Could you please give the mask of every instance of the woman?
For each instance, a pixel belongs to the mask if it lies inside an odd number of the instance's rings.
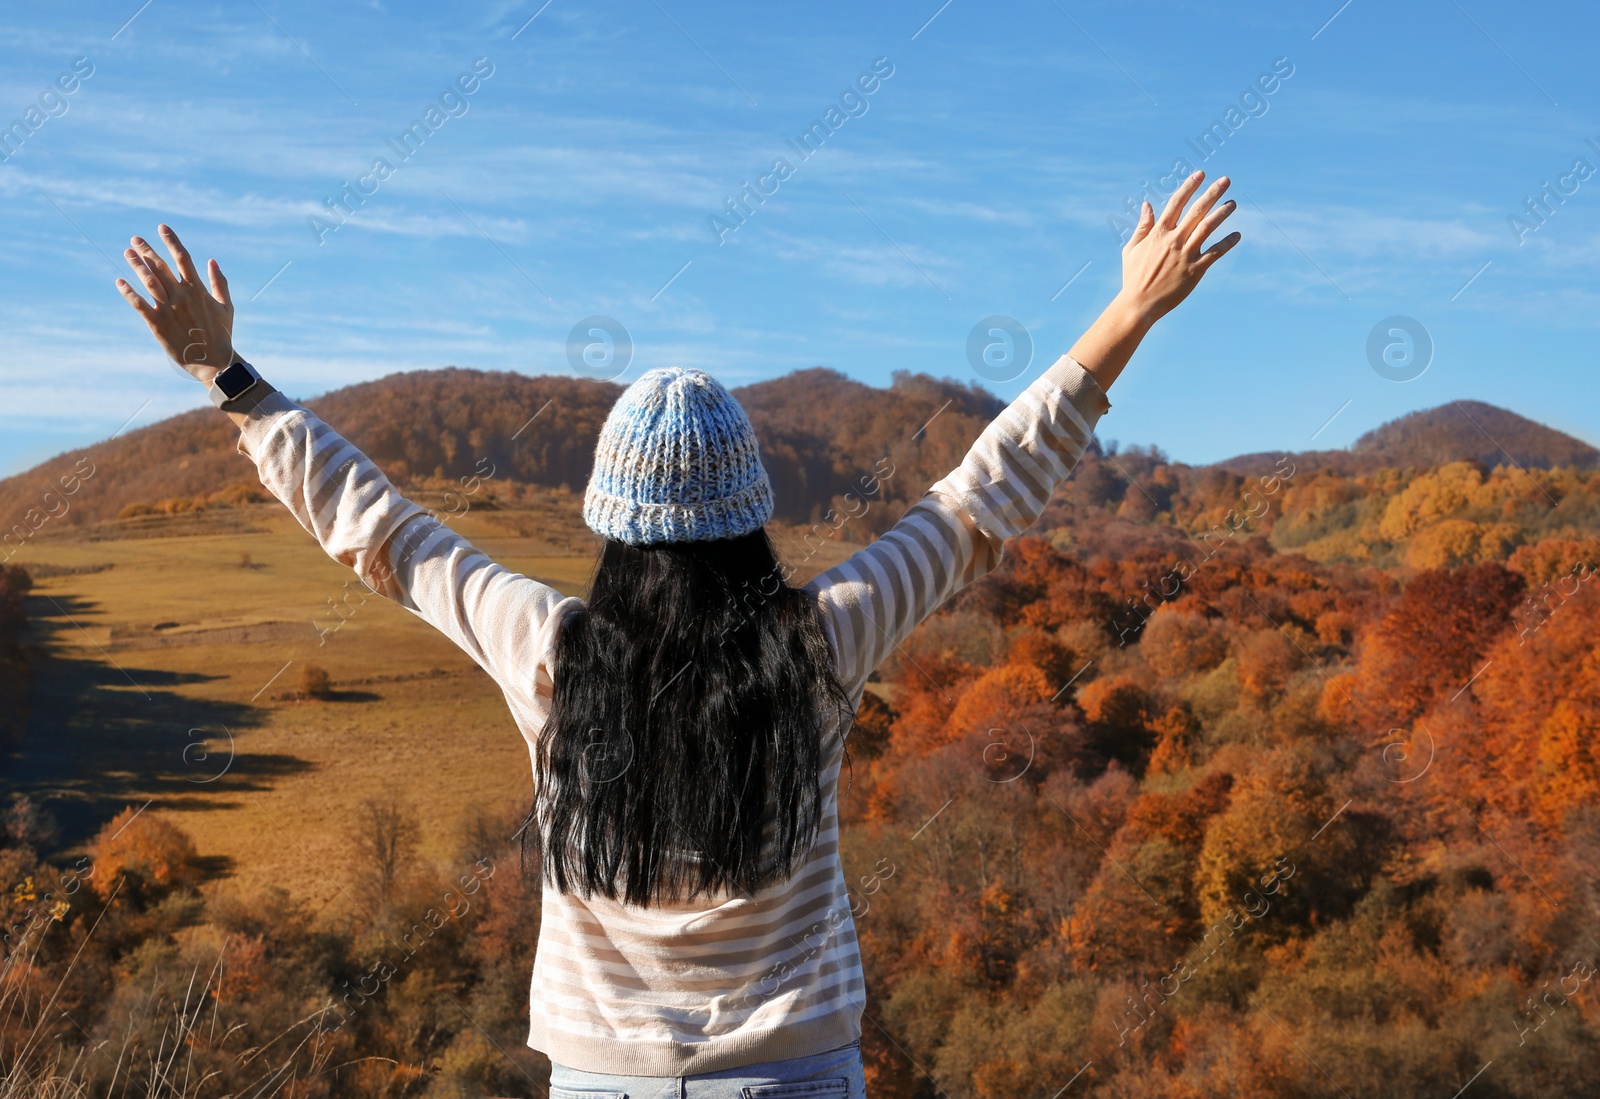
[[[394,489],[375,465],[314,415],[274,390],[234,354],[228,284],[212,259],[209,294],[176,234],[161,226],[171,266],[139,237],[124,254],[151,300],[120,279],[116,285],[176,362],[204,384],[241,430],[237,449],[255,462],[262,482],[324,547],[372,587],[445,632],[496,680],[530,746],[536,796],[528,824],[544,869],[541,928],[532,982],[530,1044],[552,1058],[552,1096],[865,1096],[859,1043],[864,984],[837,842],[836,789],[846,734],[870,673],[935,607],[999,563],[1003,541],[1028,528],[1089,443],[1110,387],[1151,325],[1185,298],[1240,234],[1203,244],[1235,208],[1220,178],[1186,211],[1204,176],[1196,172],[1157,215],[1148,203],[1123,253],[1123,289],[1089,330],[983,432],[959,467],[929,490],[886,535],[799,589],[789,585],[764,531],[773,503],[750,423],[728,391],[699,370],[652,369],[623,392],[602,428],[583,508],[586,522],[605,539],[587,604],[501,567]]]

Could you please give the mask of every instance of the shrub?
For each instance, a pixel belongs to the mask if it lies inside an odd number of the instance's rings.
[[[199,879],[197,853],[193,842],[186,832],[160,817],[130,806],[103,827],[90,844],[89,852],[94,870],[88,881],[101,897],[110,897],[119,878],[125,876],[135,881],[147,896],[159,896],[180,888],[193,887]]]
[[[1034,667],[1041,671],[1052,686],[1052,693],[1073,679],[1079,661],[1073,651],[1052,635],[1038,630],[1027,629],[1013,637],[1006,658],[1011,664]]]
[[[270,498],[259,486],[245,483],[236,483],[213,493],[209,499],[210,503],[226,507],[268,502]]]
[[[1239,675],[1241,684],[1246,692],[1258,701],[1272,700],[1282,692],[1289,678],[1300,665],[1303,654],[1278,628],[1264,628],[1248,634],[1238,647]]]
[[[308,662],[302,665],[300,676],[300,693],[307,698],[325,700],[331,697],[331,682],[327,671],[320,666],[313,663]]]
[[[1227,656],[1227,642],[1222,630],[1206,616],[1176,609],[1170,604],[1162,604],[1152,616],[1141,636],[1139,650],[1153,669],[1164,677],[1175,679],[1213,668]]]

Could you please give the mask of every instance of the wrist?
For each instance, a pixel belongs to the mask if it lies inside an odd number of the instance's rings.
[[[1141,337],[1147,333],[1162,315],[1153,303],[1140,297],[1124,288],[1118,292],[1106,309],[1108,318],[1129,334]]]
[[[193,378],[205,387],[209,387],[217,374],[241,358],[236,352],[230,348],[225,355],[212,360],[182,366]]]
[[[1116,295],[1095,322],[1068,353],[1100,386],[1103,391],[1108,391],[1157,318],[1147,300],[1125,290]]]

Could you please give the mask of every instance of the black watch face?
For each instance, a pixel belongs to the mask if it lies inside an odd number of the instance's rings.
[[[253,383],[255,379],[251,370],[242,363],[236,362],[214,376],[214,384],[230,400],[243,394]]]

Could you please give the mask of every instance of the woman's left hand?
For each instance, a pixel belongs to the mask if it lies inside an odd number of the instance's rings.
[[[115,285],[142,318],[169,356],[200,382],[208,385],[215,373],[231,364],[233,357],[232,333],[234,310],[227,283],[216,260],[208,260],[210,293],[201,284],[199,274],[176,233],[166,224],[157,227],[174,263],[171,268],[143,238],[134,237],[123,255],[153,300],[148,303],[126,280],[118,279]]]

